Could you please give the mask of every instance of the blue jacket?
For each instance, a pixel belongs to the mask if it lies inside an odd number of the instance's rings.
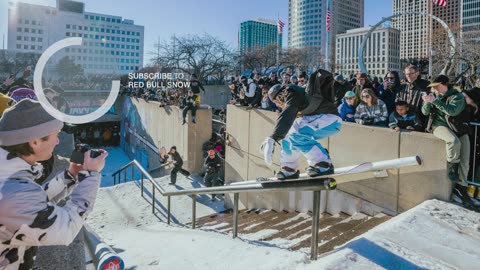
[[[346,99],[344,98],[342,98],[342,102],[338,107],[338,111],[343,121],[350,122],[355,122],[355,118],[354,117],[356,110],[355,106],[352,106],[346,103]],[[347,114],[351,114],[353,116],[351,117],[347,117]]]

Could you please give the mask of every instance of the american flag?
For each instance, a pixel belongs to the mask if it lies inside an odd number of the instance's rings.
[[[437,5],[443,6],[443,7],[447,6],[447,4],[446,0],[432,0],[433,3]]]
[[[283,30],[283,28],[285,25],[282,21],[278,19],[277,25],[277,29],[279,34],[282,34]]]
[[[329,31],[330,31],[330,29],[331,15],[330,10],[328,10],[326,16],[326,30]]]

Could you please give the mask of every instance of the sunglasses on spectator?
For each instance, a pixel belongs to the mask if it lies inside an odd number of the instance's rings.
[[[384,79],[392,81],[396,79],[393,77],[387,77]]]
[[[356,97],[346,97],[347,100],[351,100],[355,98]]]
[[[362,98],[370,98],[372,96],[368,95],[362,95]]]

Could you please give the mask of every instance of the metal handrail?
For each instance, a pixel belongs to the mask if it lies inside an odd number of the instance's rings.
[[[124,171],[124,184],[126,181],[126,171],[128,167],[132,167],[131,176],[132,174],[132,181],[134,177],[134,168],[136,167],[140,170],[141,174],[141,195],[143,198],[144,184],[144,175],[147,180],[151,183],[153,188],[152,191],[152,213],[155,213],[155,203],[156,197],[155,199],[156,189],[164,197],[165,190],[155,182],[153,178],[143,167],[138,161],[134,159],[123,167],[112,174],[114,178],[114,186],[117,183],[116,179],[118,174],[119,178],[119,183],[121,182],[120,175],[121,172]],[[169,195],[168,198],[167,208],[168,212],[167,223],[170,224],[170,212],[171,206],[170,208],[171,199]]]
[[[245,184],[213,187],[205,188],[197,188],[186,190],[166,191],[155,183],[153,179],[135,159],[114,173],[114,185],[116,182],[116,175],[120,175],[121,171],[125,169],[124,178],[126,182],[126,169],[132,165],[132,180],[134,175],[134,166],[138,167],[142,173],[142,197],[143,195],[143,173],[153,185],[153,192],[152,213],[154,213],[155,207],[155,188],[159,190],[160,194],[168,198],[167,204],[168,204],[167,210],[168,214],[167,219],[167,224],[170,224],[170,212],[171,196],[192,195],[192,228],[195,229],[196,225],[196,195],[201,194],[234,193],[233,226],[233,238],[236,238],[238,234],[238,218],[239,196],[239,192],[256,192],[279,191],[304,190],[313,192],[312,236],[311,239],[311,260],[316,260],[318,256],[318,235],[320,208],[320,194],[322,190],[330,190],[336,188],[337,182],[333,177],[341,177],[341,175],[332,176],[332,178],[324,178],[320,177],[304,180],[280,182],[265,184],[246,181]],[[422,165],[422,160],[417,156],[413,156],[398,159],[373,162],[371,167],[364,172],[375,170],[393,169],[398,169],[405,166]],[[341,168],[336,172],[345,171],[356,166]],[[338,183],[344,183],[350,180],[343,180]]]

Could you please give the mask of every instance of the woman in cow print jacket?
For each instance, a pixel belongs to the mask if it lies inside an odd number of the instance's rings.
[[[104,165],[107,152],[102,150],[102,154],[94,159],[89,156],[90,152],[86,152],[83,165],[71,163],[69,168],[41,186],[34,182],[42,175],[43,166],[37,161],[45,160],[51,157],[54,147],[59,143],[58,134],[64,123],[55,119],[45,112],[38,102],[27,100],[23,100],[13,107],[5,111],[0,121],[0,269],[28,269],[32,268],[36,251],[38,246],[54,245],[67,245],[71,243],[83,226],[85,214],[93,208],[100,181],[100,172]],[[67,196],[71,198],[61,207],[55,203]],[[35,119],[30,116],[35,114]]]

